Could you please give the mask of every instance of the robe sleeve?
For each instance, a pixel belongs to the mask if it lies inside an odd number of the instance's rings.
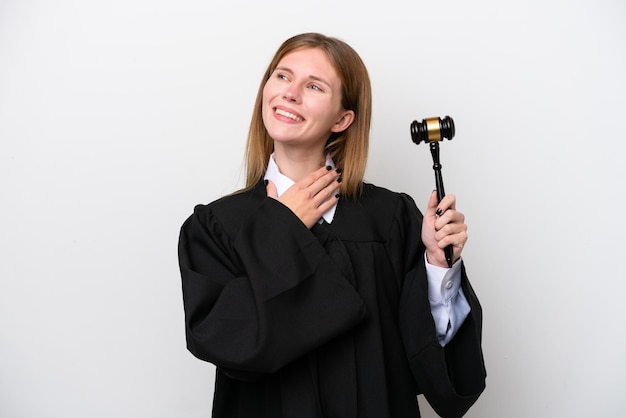
[[[462,288],[471,309],[469,314],[455,336],[445,347],[441,347],[437,338],[435,326],[428,298],[428,285],[423,254],[425,249],[420,240],[422,216],[412,199],[406,195],[402,195],[397,217],[393,240],[398,248],[396,253],[400,259],[396,262],[404,270],[398,273],[401,277],[401,297],[399,309],[399,319],[400,329],[407,356],[419,393],[423,393],[428,402],[441,417],[447,418],[462,417],[484,391],[486,375],[481,345],[482,313],[481,307],[475,294],[469,283],[464,265],[462,269]]]
[[[265,198],[237,228],[222,224],[210,206],[198,206],[182,226],[179,241],[179,263],[181,272],[187,343],[187,347],[196,357],[215,364],[232,377],[246,380],[256,374],[271,373],[353,327],[365,317],[365,305],[353,287],[330,260],[322,245],[291,211],[274,199]]]

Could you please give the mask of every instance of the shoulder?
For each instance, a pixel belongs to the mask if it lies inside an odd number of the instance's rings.
[[[243,221],[248,218],[250,214],[254,213],[262,203],[265,197],[265,188],[257,185],[252,188],[243,190],[227,195],[207,204],[199,204],[194,207],[194,211],[190,218],[194,218],[202,224],[207,225],[216,223],[220,224],[222,229],[229,230],[237,230]]]
[[[406,193],[393,191],[389,189],[368,183],[364,183],[361,196],[359,200],[362,202],[363,207],[383,218],[397,216],[399,212],[414,211],[418,210],[416,205],[412,197]]]
[[[360,241],[387,241],[394,228],[398,223],[413,222],[420,219],[421,215],[412,197],[405,193],[395,191],[368,183],[364,183],[360,194],[354,199],[347,198],[341,201],[336,216],[337,223],[333,226],[342,231],[345,238]]]

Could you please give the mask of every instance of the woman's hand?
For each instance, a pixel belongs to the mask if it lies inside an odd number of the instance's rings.
[[[340,173],[329,166],[320,168],[293,185],[278,198],[276,188],[273,182],[269,181],[266,187],[268,197],[276,199],[289,208],[309,229],[314,226],[324,213],[334,205],[339,197],[339,189],[341,181]]]
[[[433,191],[429,200],[426,212],[424,215],[422,227],[422,240],[426,247],[426,255],[429,263],[441,267],[448,267],[445,257],[444,248],[449,245],[453,245],[453,262],[456,262],[460,257],[464,246],[468,239],[467,226],[464,222],[465,218],[463,214],[455,209],[456,199],[455,195],[446,195],[438,205],[436,191]]]

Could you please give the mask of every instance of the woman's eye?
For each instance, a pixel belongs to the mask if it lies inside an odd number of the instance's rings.
[[[279,73],[278,72],[277,77],[278,79],[283,80],[288,80],[288,78],[285,74]]]
[[[312,84],[314,85],[310,85],[309,88],[313,89],[311,90],[322,91],[320,87],[318,85]]]

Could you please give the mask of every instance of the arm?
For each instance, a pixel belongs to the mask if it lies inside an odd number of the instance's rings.
[[[482,310],[468,281],[464,267],[462,273],[462,286],[471,308],[470,312],[454,337],[444,348],[440,346],[435,330],[435,325],[427,298],[427,282],[425,278],[425,269],[422,264],[406,278],[401,305],[401,329],[410,366],[418,387],[436,412],[443,418],[462,417],[484,391],[486,375],[481,345]]]
[[[468,281],[462,261],[458,261],[461,265],[461,287],[469,305],[470,311],[455,335],[445,347],[441,346],[438,339],[431,306],[428,296],[429,292],[424,253],[427,248],[418,237],[422,237],[422,217],[412,200],[406,195],[398,214],[398,224],[395,241],[402,243],[397,251],[404,261],[401,288],[401,299],[399,309],[400,329],[410,367],[419,390],[426,398],[436,412],[443,417],[461,417],[476,401],[484,389],[486,376],[482,354],[481,343],[482,311],[477,299]]]
[[[265,198],[237,231],[225,230],[209,207],[199,206],[181,229],[179,245],[179,258],[182,280],[187,342],[188,349],[199,358],[213,363],[223,368],[252,373],[271,373],[350,328],[365,316],[365,306],[354,289],[335,267],[314,235],[285,207],[273,199]]]

